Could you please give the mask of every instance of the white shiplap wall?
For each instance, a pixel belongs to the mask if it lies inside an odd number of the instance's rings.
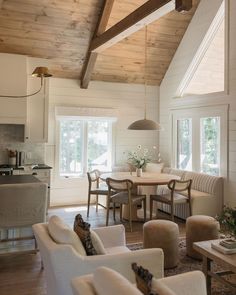
[[[118,164],[125,160],[123,153],[125,151],[135,149],[138,144],[150,148],[158,145],[158,135],[156,131],[135,131],[127,130],[128,125],[134,121],[143,118],[144,114],[144,85],[97,82],[91,82],[88,89],[81,89],[77,80],[51,78],[50,82],[49,99],[49,141],[46,147],[46,163],[56,168],[56,131],[55,108],[56,106],[114,108],[117,119],[114,130],[114,164]],[[52,176],[51,201],[51,205],[72,204],[86,203],[87,199],[87,177],[83,177],[78,179],[58,179],[54,168]],[[147,117],[154,120],[158,120],[159,87],[151,86],[147,88]]]
[[[172,108],[181,108],[185,107],[217,105],[224,104],[229,106],[228,127],[229,128],[228,139],[226,134],[225,142],[228,146],[228,179],[225,178],[225,203],[236,207],[236,41],[235,37],[236,31],[236,1],[232,0],[226,1],[227,10],[229,14],[225,21],[229,24],[227,48],[228,61],[226,76],[228,83],[226,92],[192,97],[186,97],[182,99],[174,98],[177,90],[198,48],[214,17],[222,2],[221,0],[202,0],[174,57],[162,83],[160,89],[160,121],[167,132],[160,134],[160,149],[162,156],[167,162],[171,163],[171,127],[170,112]]]

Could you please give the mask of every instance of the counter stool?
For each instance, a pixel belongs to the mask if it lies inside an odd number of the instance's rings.
[[[186,223],[186,247],[187,255],[191,257],[196,259],[201,260],[202,258],[201,254],[200,254],[193,249],[193,243],[196,242],[208,240],[218,239],[219,237],[219,232],[220,226],[218,221],[214,218],[209,216],[201,215],[195,215],[187,218]]]
[[[179,261],[179,252],[178,248],[179,240],[179,229],[177,224],[171,221],[167,220],[152,220],[145,223],[143,227],[143,234],[144,248],[159,248],[163,249],[164,255],[164,268],[166,269],[176,267]]]

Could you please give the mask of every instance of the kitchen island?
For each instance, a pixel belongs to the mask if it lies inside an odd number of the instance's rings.
[[[0,176],[0,206],[2,206],[0,211],[0,255],[3,254],[12,253],[22,251],[35,252],[34,236],[31,227],[32,224],[39,222],[45,222],[46,218],[47,190],[47,185],[43,183],[36,177],[32,175],[6,175],[4,176]]]

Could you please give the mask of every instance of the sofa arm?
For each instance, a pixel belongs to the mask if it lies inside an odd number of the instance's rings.
[[[204,274],[200,271],[194,271],[186,273],[185,273],[160,279],[153,279],[152,284],[154,290],[158,291],[159,288],[161,288],[160,285],[163,285],[168,288],[172,292],[177,295],[205,295],[207,294],[206,289],[206,282]],[[159,292],[159,294],[163,294],[161,293]]]
[[[160,278],[164,276],[164,255],[162,249],[146,249],[110,255],[81,256],[70,246],[66,245],[62,245],[51,252],[50,255],[51,262],[53,266],[56,283],[58,287],[58,295],[71,295],[72,293],[72,289],[70,283],[71,279],[75,277],[92,273],[97,267],[104,266],[115,270],[121,274],[134,284],[135,278],[131,265],[134,262],[150,270],[150,271],[155,277]],[[71,290],[71,294],[68,294],[68,290]]]
[[[213,195],[208,195],[210,196],[204,196],[192,197],[191,199],[192,211],[192,215],[206,215],[210,216],[215,217],[220,214],[223,208],[222,202],[223,201]]]
[[[113,247],[124,246],[126,245],[125,231],[125,227],[122,225],[114,225],[114,226],[95,228],[93,229],[98,235],[102,241],[105,248],[109,248]]]

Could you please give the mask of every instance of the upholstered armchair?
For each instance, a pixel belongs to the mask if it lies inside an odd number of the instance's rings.
[[[121,295],[142,295],[143,293],[139,291],[136,285],[132,284],[121,275],[114,271],[105,267],[100,267],[91,274],[75,278],[71,282],[74,295],[108,295],[112,294]],[[152,287],[153,293],[157,293],[159,295],[206,295],[206,282],[204,274],[200,271],[194,271],[185,273],[164,278],[160,279],[152,278]]]
[[[101,240],[106,251],[106,255],[85,256],[85,254],[78,252],[75,243],[76,237],[73,238],[73,243],[68,241],[68,244],[64,239],[64,243],[59,243],[54,240],[49,233],[50,224],[43,223],[32,226],[36,238],[44,266],[46,282],[47,282],[47,295],[72,295],[71,280],[72,278],[92,273],[97,268],[101,266],[106,266],[120,273],[130,281],[134,283],[134,276],[130,266],[132,262],[136,262],[147,268],[158,278],[163,277],[163,262],[164,258],[162,249],[146,249],[134,251],[130,251],[126,246],[125,230],[123,225],[110,226],[108,227],[93,229]],[[63,231],[63,238],[65,238],[65,231]],[[68,237],[68,228],[66,234]]]

